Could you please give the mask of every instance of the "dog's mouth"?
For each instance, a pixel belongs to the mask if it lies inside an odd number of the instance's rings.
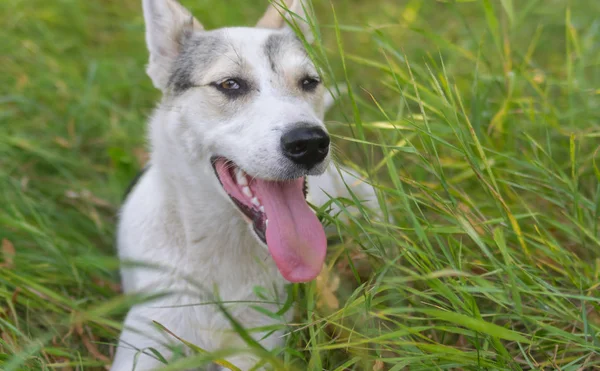
[[[312,280],[320,273],[325,257],[327,243],[324,229],[316,216],[310,208],[306,201],[306,181],[304,177],[288,180],[267,180],[251,177],[233,162],[221,157],[213,158],[212,163],[218,178],[224,190],[247,219],[252,223],[254,231],[259,239],[266,244],[278,268],[285,279],[292,282],[306,282]]]

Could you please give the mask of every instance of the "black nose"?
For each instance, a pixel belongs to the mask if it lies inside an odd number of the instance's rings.
[[[300,127],[289,131],[281,137],[281,147],[285,156],[292,160],[296,164],[302,165],[309,169],[324,160],[328,153],[329,149],[330,139],[327,133],[322,129],[318,127]]]

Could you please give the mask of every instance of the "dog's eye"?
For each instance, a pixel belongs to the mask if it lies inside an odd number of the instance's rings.
[[[318,85],[319,85],[320,81],[318,78],[308,77],[304,77],[300,82],[300,83],[302,90],[307,91],[311,91],[315,90]]]
[[[233,98],[242,95],[247,92],[248,88],[247,84],[244,80],[238,79],[230,79],[232,78],[213,83],[211,84],[222,93]]]
[[[219,84],[220,88],[224,89],[225,90],[236,90],[240,89],[240,85],[236,80],[232,79],[229,79],[224,81]]]

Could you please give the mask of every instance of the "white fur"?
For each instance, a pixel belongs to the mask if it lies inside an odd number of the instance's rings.
[[[120,260],[124,262],[122,269],[123,288],[126,293],[168,293],[161,298],[133,307],[127,316],[112,369],[116,371],[136,369],[147,370],[158,368],[162,364],[147,351],[150,346],[167,358],[171,356],[167,344],[181,344],[174,337],[156,329],[152,321],[160,323],[181,338],[209,351],[225,348],[245,348],[244,342],[230,330],[230,323],[212,302],[219,300],[227,303],[229,312],[247,328],[284,323],[290,319],[289,311],[278,321],[256,311],[243,302],[261,300],[254,294],[256,286],[264,288],[276,304],[261,304],[263,308],[276,313],[286,299],[285,283],[264,245],[260,243],[249,225],[221,187],[210,164],[210,157],[216,154],[230,158],[250,175],[265,178],[277,178],[289,170],[278,148],[280,135],[294,123],[307,121],[324,128],[325,94],[323,88],[311,96],[290,92],[286,78],[275,77],[260,48],[270,34],[287,31],[261,28],[235,28],[212,31],[227,39],[231,48],[208,69],[194,76],[199,87],[175,96],[168,91],[168,74],[179,52],[173,41],[190,21],[190,14],[174,0],[144,0],[144,13],[147,24],[147,39],[150,56],[148,72],[157,87],[166,93],[149,121],[149,134],[151,149],[150,167],[128,197],[121,210],[117,241]],[[232,61],[236,54],[243,55],[250,68],[246,71],[260,87],[260,93],[244,103],[227,102],[221,93],[204,85],[227,76],[229,72],[239,67]],[[336,169],[325,161],[310,174],[324,174],[309,178],[312,201],[320,205],[329,199],[327,195],[349,197]],[[284,70],[316,73],[313,65],[297,50],[288,50],[282,64]],[[263,339],[264,334],[252,334],[267,350],[283,345],[282,331]],[[243,370],[250,369],[257,360],[251,353],[247,353],[227,359]],[[359,198],[375,201],[373,189],[362,182],[356,189]],[[205,32],[197,21],[193,19],[192,32]],[[128,261],[141,262],[148,266],[129,266]],[[352,185],[356,180],[349,178],[345,182]]]

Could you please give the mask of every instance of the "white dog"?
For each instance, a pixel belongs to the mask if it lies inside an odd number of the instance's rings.
[[[161,324],[178,337],[209,351],[227,348],[245,348],[246,344],[231,328],[230,322],[214,302],[219,299],[237,321],[248,329],[285,323],[291,313],[281,315],[281,322],[256,310],[246,303],[261,301],[255,288],[260,287],[273,298],[261,306],[275,314],[286,300],[285,282],[306,282],[314,279],[322,268],[326,253],[326,238],[322,225],[305,200],[307,175],[313,204],[320,205],[329,199],[328,195],[348,197],[347,185],[354,185],[360,198],[376,202],[373,188],[363,183],[356,185],[355,173],[341,179],[338,170],[329,164],[330,141],[323,120],[328,98],[317,71],[289,24],[296,24],[309,42],[312,35],[304,19],[306,6],[296,0],[287,8],[271,5],[255,28],[228,28],[206,31],[196,19],[175,0],[143,0],[147,44],[150,54],[147,73],[164,95],[149,123],[151,161],[123,205],[118,230],[118,249],[121,260],[142,262],[153,266],[122,266],[124,292],[167,294],[132,308],[127,316],[112,370],[149,370],[162,366],[160,355],[168,359],[176,354],[172,347],[183,343],[157,327],[153,321]],[[267,350],[283,344],[282,332],[253,334]],[[231,356],[228,361],[243,370],[251,369],[257,360],[251,352]]]

